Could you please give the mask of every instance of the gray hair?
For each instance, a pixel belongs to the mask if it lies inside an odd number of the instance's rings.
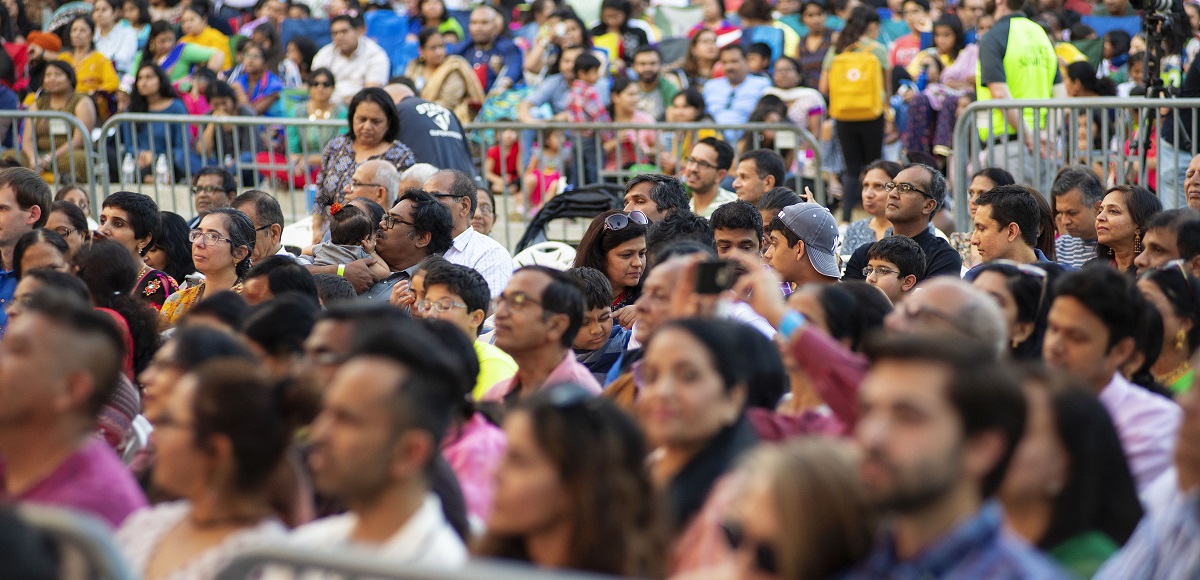
[[[440,170],[436,167],[427,163],[416,163],[400,174],[397,186],[399,181],[412,182],[419,184],[423,184],[430,178]]]
[[[1078,166],[1066,167],[1059,171],[1053,183],[1051,192],[1054,197],[1062,196],[1073,190],[1079,189],[1085,207],[1091,207],[1103,200],[1105,193],[1104,187],[1094,172],[1089,168]]]
[[[394,164],[381,160],[371,160],[364,163],[364,165],[370,164],[369,167],[374,168],[374,174],[373,181],[385,190],[386,196],[384,206],[387,207],[397,199],[399,192],[401,177],[399,172]]]

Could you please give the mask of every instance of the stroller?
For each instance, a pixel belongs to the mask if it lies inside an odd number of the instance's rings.
[[[620,209],[623,205],[624,188],[619,185],[613,184],[595,184],[567,191],[555,197],[545,204],[532,219],[523,235],[515,248],[514,254],[519,253],[530,246],[547,240],[546,229],[551,220],[566,218],[592,218],[607,210]]]

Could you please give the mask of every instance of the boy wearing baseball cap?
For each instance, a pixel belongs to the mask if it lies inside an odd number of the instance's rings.
[[[816,203],[806,202],[785,207],[767,226],[768,245],[764,256],[770,266],[778,272],[784,281],[797,288],[810,283],[837,283],[841,277],[841,272],[835,252],[838,236],[837,222],[826,208]]]

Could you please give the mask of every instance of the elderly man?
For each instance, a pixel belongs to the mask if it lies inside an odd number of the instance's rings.
[[[284,218],[280,205],[274,197],[262,190],[250,190],[234,198],[232,207],[246,214],[254,225],[256,232],[255,248],[252,257],[252,263],[257,264],[271,256],[276,255],[297,259],[294,255],[284,248],[281,240]]]
[[[371,159],[360,164],[352,174],[352,180],[343,188],[345,203],[357,198],[363,198],[371,200],[383,207],[389,207],[391,203],[399,194],[400,174],[392,163],[379,159]]]
[[[501,244],[490,237],[480,234],[473,229],[471,223],[478,202],[475,182],[467,175],[454,169],[445,169],[435,174],[425,182],[424,189],[430,192],[450,210],[453,220],[453,244],[443,255],[449,262],[471,268],[479,272],[487,282],[493,298],[498,297],[512,276],[513,264],[511,256]]]

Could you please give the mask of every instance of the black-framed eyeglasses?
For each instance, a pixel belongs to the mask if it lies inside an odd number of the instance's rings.
[[[440,199],[448,198],[459,199],[467,197],[466,195],[457,194],[437,193],[432,193],[433,197]]]
[[[885,277],[894,274],[899,274],[899,271],[893,270],[883,266],[875,267],[867,266],[862,269],[863,278],[870,277],[873,273],[879,277]]]
[[[195,243],[201,240],[204,240],[203,244],[206,248],[210,243],[214,245],[222,241],[230,243],[232,247],[234,243],[232,239],[222,237],[218,232],[205,232],[193,229],[194,230],[189,231],[189,241]]]
[[[910,183],[903,182],[901,183],[889,182],[884,185],[885,191],[889,193],[897,189],[902,193],[916,192],[923,196],[933,198],[929,193],[918,188]]]
[[[211,194],[219,192],[224,192],[223,186],[209,185],[204,186],[193,186],[191,189],[192,193],[197,195],[203,193]]]
[[[541,301],[523,292],[515,292],[511,293],[502,293],[494,299],[494,307],[493,311],[498,310],[501,306],[505,306],[515,311],[522,310],[530,305],[543,306]]]
[[[613,214],[605,218],[604,227],[608,230],[620,230],[628,227],[630,223],[636,223],[644,226],[649,224],[649,220],[645,214],[638,210],[633,210],[627,214],[621,213]]]
[[[721,529],[730,548],[736,551],[745,548],[751,550],[755,569],[767,574],[777,574],[778,562],[776,551],[774,547],[761,541],[753,541],[746,537],[743,527],[740,523],[731,520],[727,520],[721,523]]]
[[[274,224],[268,224],[263,226],[255,228],[254,230],[257,234],[257,232],[262,232],[267,230]]]
[[[368,186],[373,187],[382,187],[376,183],[369,183],[354,181],[350,184],[352,188],[364,187]]]
[[[382,223],[381,221],[380,229],[385,230],[389,230],[393,228],[398,224],[404,224],[414,228],[416,227],[414,223],[389,214],[384,216]]]
[[[65,238],[79,230],[74,229],[63,226],[60,226],[52,229],[54,232]]]
[[[311,81],[309,84],[310,87],[332,88],[335,86],[333,81]]]
[[[685,164],[693,164],[701,168],[709,170],[714,170],[718,168],[715,164],[710,163],[704,160],[697,159],[690,156],[684,159]]]

